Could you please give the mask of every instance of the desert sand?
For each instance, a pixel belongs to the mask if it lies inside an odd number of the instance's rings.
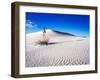
[[[51,30],[47,29],[49,30],[46,30],[46,38],[48,39],[48,43],[51,43],[47,45],[41,45],[37,44],[37,40],[38,41],[43,39],[42,33],[43,35],[42,31],[34,33],[30,33],[26,34],[26,45],[25,62],[25,66],[28,67],[42,67],[53,66],[74,65],[85,65],[90,63],[89,58],[89,38],[85,38],[76,36],[69,34],[64,34]]]

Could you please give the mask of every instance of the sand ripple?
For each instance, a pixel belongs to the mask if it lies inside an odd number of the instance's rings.
[[[47,45],[30,45],[32,44],[26,45],[26,53],[25,57],[26,61],[25,60],[26,64],[25,62],[26,67],[36,67],[51,66],[56,66],[71,65],[84,65],[89,64],[90,60],[89,62],[89,41],[88,39],[85,39],[81,40],[76,40],[69,42],[65,42],[57,44],[49,45],[45,46]]]

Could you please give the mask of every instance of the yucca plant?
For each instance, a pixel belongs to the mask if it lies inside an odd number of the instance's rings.
[[[37,41],[37,44],[42,45],[48,45],[49,40],[46,35],[46,30],[44,26],[43,31],[42,39]]]

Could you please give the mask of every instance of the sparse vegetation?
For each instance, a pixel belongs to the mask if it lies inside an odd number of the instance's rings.
[[[49,40],[46,35],[46,31],[44,26],[43,31],[42,39],[37,41],[36,43],[40,45],[48,45]]]
[[[44,40],[38,40],[36,43],[40,45],[48,45],[48,41],[50,40],[46,39]]]

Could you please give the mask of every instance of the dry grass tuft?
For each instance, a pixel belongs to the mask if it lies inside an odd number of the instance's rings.
[[[36,43],[40,45],[48,45],[49,43],[49,39],[40,39],[42,40],[38,40]]]

